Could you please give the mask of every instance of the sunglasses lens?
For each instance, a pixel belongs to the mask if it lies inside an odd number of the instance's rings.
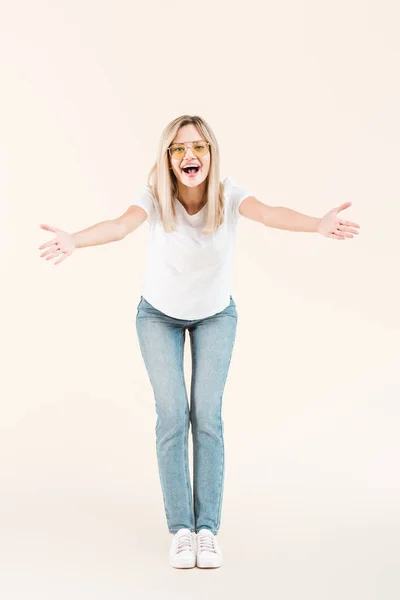
[[[176,159],[180,159],[184,157],[186,153],[186,147],[183,145],[178,145],[174,146],[171,146],[171,154],[172,158]],[[208,147],[207,143],[200,143],[200,142],[192,146],[192,151],[196,156],[201,157],[208,153]]]
[[[208,149],[208,145],[205,143],[199,143],[192,147],[193,152],[198,156],[200,157],[205,155],[207,153]]]
[[[174,158],[178,159],[184,156],[186,150],[184,146],[172,146],[171,149],[171,154],[172,158]]]

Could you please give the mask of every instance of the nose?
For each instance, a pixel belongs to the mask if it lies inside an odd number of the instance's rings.
[[[184,157],[186,160],[187,156],[189,150],[190,152],[193,158],[194,157],[195,159],[195,155],[192,150],[191,147],[187,147],[186,150],[185,157]]]

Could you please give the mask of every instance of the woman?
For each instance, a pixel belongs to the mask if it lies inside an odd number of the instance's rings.
[[[268,206],[258,200],[230,177],[220,182],[218,143],[208,123],[199,116],[182,115],[169,123],[162,133],[156,162],[149,174],[148,184],[123,215],[113,220],[99,223],[73,234],[45,225],[40,227],[55,233],[55,238],[41,245],[46,260],[61,256],[54,264],[59,264],[77,248],[120,240],[135,230],[147,219],[149,226],[149,252],[140,301],[137,307],[136,324],[140,348],[153,390],[157,415],[156,442],[158,466],[168,530],[173,536],[169,554],[169,564],[177,568],[222,566],[222,553],[216,538],[220,526],[224,477],[224,454],[222,398],[235,340],[238,319],[231,278],[231,264],[237,221],[241,215],[270,227],[289,230],[315,232],[341,241],[357,233],[358,224],[343,220],[337,213],[352,204],[348,202],[333,209],[321,218],[310,217],[287,208]],[[185,384],[183,359],[186,329],[189,333],[192,356],[190,408]],[[192,427],[193,451],[193,499],[188,462],[188,434],[190,423]]]

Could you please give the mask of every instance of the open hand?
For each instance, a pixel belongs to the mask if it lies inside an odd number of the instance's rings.
[[[71,234],[58,228],[52,227],[41,223],[41,228],[55,233],[55,238],[41,245],[38,249],[48,248],[39,256],[44,257],[48,260],[62,255],[60,259],[53,264],[57,265],[73,253],[76,247],[74,240]]]
[[[359,231],[351,228],[354,227],[359,228],[360,226],[356,223],[345,220],[338,215],[339,212],[351,206],[352,202],[346,202],[332,209],[325,215],[321,219],[317,227],[317,232],[326,237],[330,237],[335,239],[342,240],[354,237],[352,234],[358,235]]]

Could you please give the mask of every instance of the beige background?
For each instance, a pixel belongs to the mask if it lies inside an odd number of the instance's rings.
[[[396,1],[210,2],[17,1],[0,3],[1,302],[0,591],[6,600],[168,598],[241,598],[250,594],[280,600],[395,599],[400,595],[399,358],[399,100],[399,9]],[[171,569],[166,559],[170,545],[156,463],[154,398],[139,348],[134,324],[147,246],[147,224],[120,243],[80,249],[58,266],[40,257],[38,246],[52,237],[38,226],[42,222],[73,232],[122,214],[146,181],[164,125],[181,113],[200,114],[211,124],[222,148],[221,179],[230,174],[266,204],[286,206],[319,217],[348,199],[354,204],[341,215],[362,225],[360,236],[340,242],[314,234],[273,230],[243,218],[239,221],[233,274],[239,318],[237,338],[223,401],[226,456],[226,475],[219,541],[226,564],[215,571]],[[188,386],[191,366],[188,338],[184,363]]]

